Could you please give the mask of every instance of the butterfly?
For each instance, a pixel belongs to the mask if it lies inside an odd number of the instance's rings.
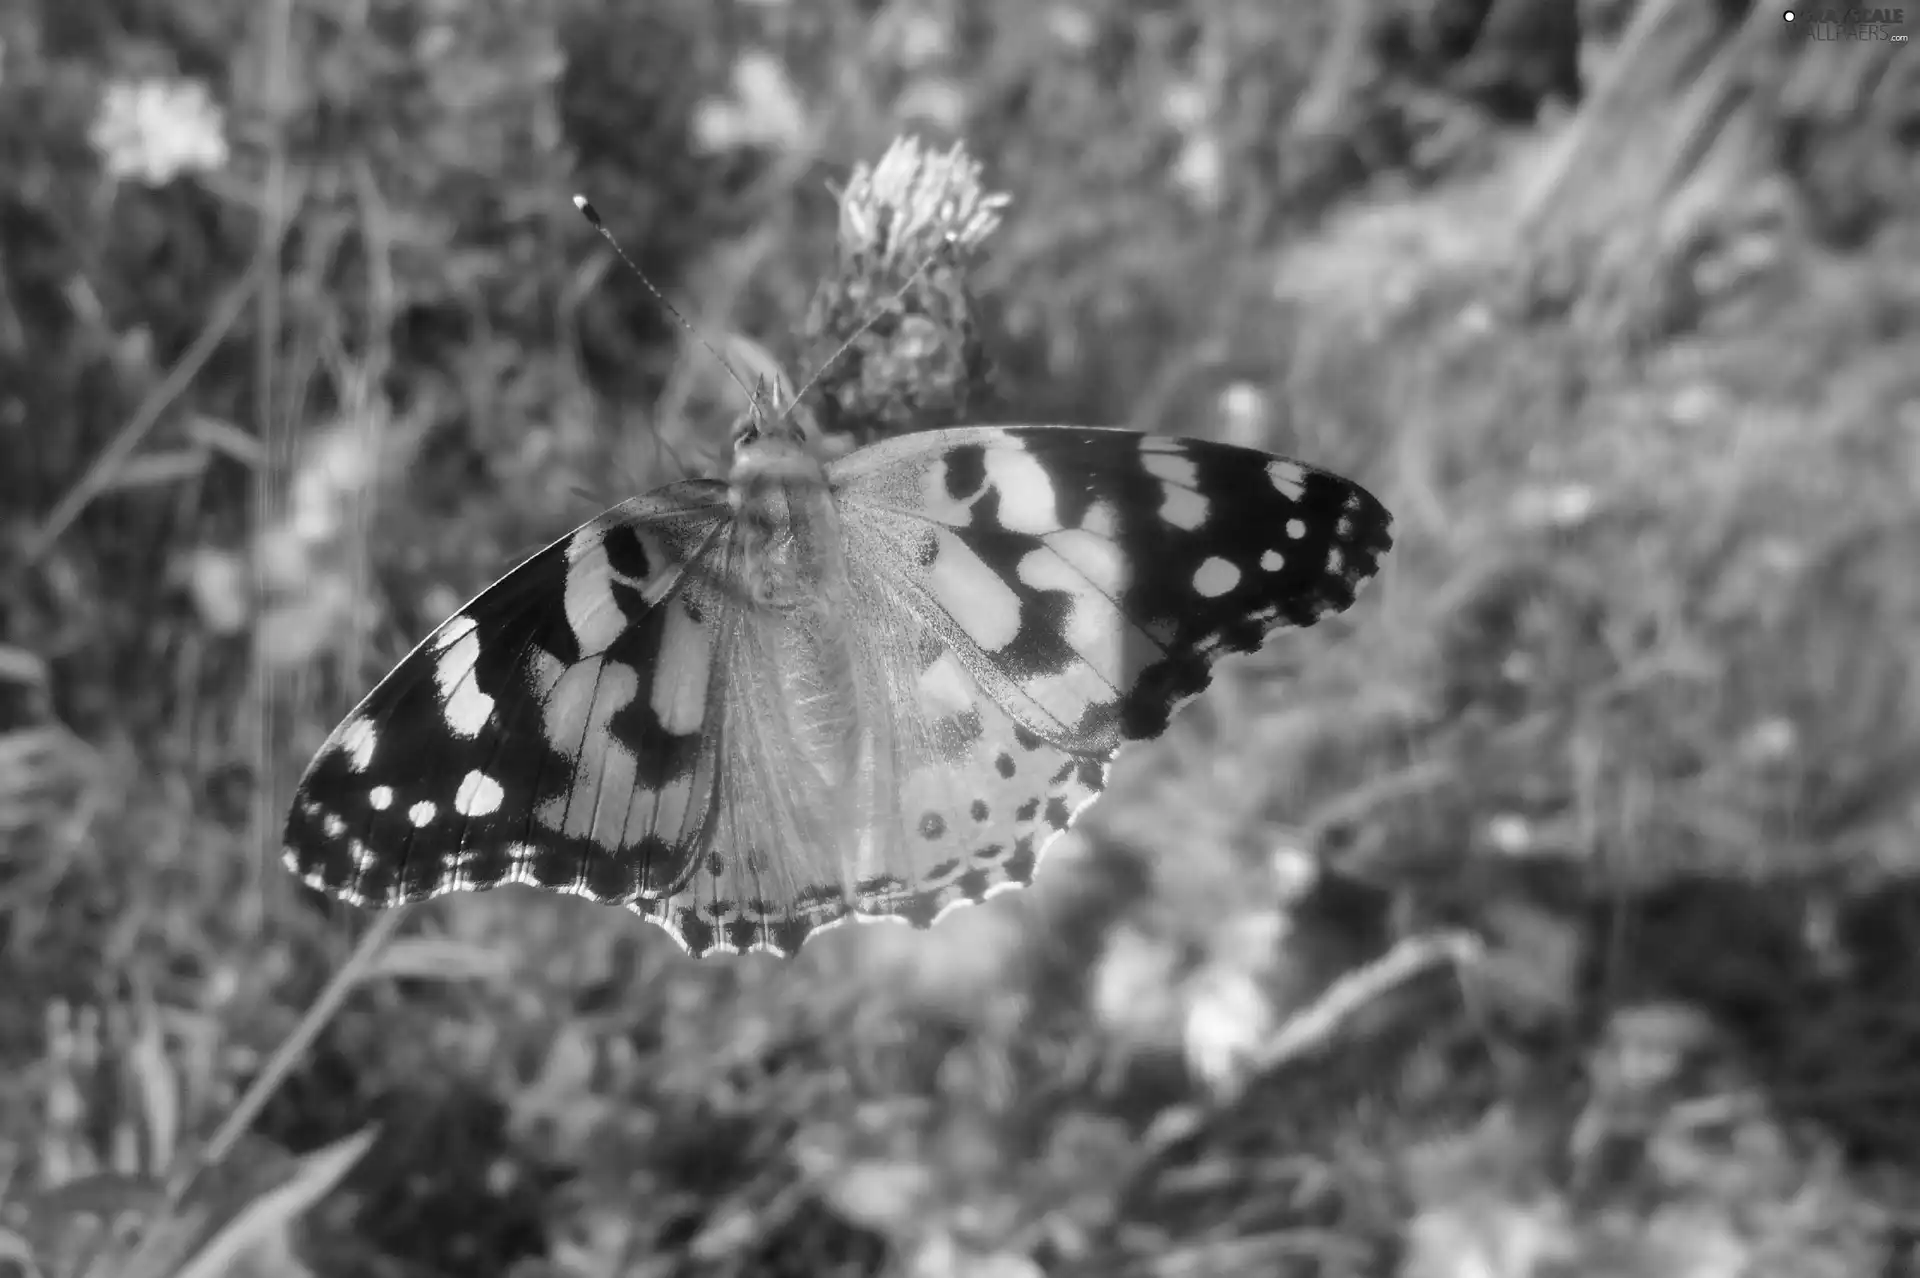
[[[1222,443],[1071,426],[971,426],[898,435],[831,459],[801,418],[756,409],[735,426],[728,478],[683,480],[615,506],[529,557],[447,619],[395,667],[327,738],[300,781],[285,830],[284,863],[309,887],[359,905],[386,906],[517,882],[623,907],[664,927],[687,952],[794,952],[812,932],[849,919],[890,918],[928,927],[947,910],[1029,882],[1045,850],[1104,788],[1110,761],[1124,744],[1160,736],[1176,708],[1205,688],[1220,656],[1257,649],[1269,632],[1347,609],[1391,545],[1389,511],[1355,482],[1292,460]]]

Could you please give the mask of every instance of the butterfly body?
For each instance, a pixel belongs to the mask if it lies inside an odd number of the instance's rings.
[[[690,951],[793,951],[811,932],[850,917],[891,917],[925,925],[950,908],[1029,881],[1042,851],[1104,787],[1107,764],[1124,743],[1159,735],[1178,705],[1205,687],[1218,656],[1257,648],[1268,632],[1347,607],[1390,544],[1388,513],[1357,484],[1298,463],[1227,445],[1078,427],[974,427],[906,434],[825,462],[797,425],[752,419],[737,440],[728,481],[686,480],[614,507],[531,557],[456,613],[396,667],[322,746],[296,794],[286,834],[286,863],[309,885],[355,903],[384,905],[515,881],[622,905],[664,926]]]

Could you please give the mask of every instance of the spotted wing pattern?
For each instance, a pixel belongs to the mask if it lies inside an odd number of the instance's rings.
[[[894,437],[826,465],[782,452],[761,481],[687,481],[620,505],[537,553],[449,618],[382,681],[323,745],[297,790],[284,841],[287,865],[308,885],[358,904],[385,905],[507,883],[529,884],[623,906],[663,925],[688,951],[794,951],[811,932],[854,916],[930,924],[948,909],[1030,881],[1043,850],[1104,787],[1108,763],[1123,744],[1160,735],[1178,705],[1204,689],[1219,656],[1256,649],[1270,631],[1347,608],[1391,544],[1388,512],[1357,484],[1302,464],[1235,446],[1076,427],[970,427]]]

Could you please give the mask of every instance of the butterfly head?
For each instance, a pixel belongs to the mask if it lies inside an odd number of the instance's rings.
[[[807,416],[794,410],[771,412],[763,393],[754,395],[754,408],[734,423],[728,497],[735,517],[735,539],[741,550],[739,569],[747,597],[758,605],[788,613],[803,610],[816,619],[804,628],[809,635],[824,633],[817,622],[840,611],[846,595],[838,515],[829,488],[825,458],[819,450],[819,433]]]
[[[755,392],[752,407],[735,420],[730,432],[731,462],[729,480],[736,494],[764,485],[815,479],[824,482],[823,465],[827,459],[819,432],[810,415],[794,402],[778,408],[768,386],[763,380]]]

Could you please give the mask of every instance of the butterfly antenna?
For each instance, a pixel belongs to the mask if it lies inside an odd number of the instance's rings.
[[[877,307],[840,345],[826,360],[821,363],[794,395],[792,401],[796,406],[825,373],[863,336],[874,326],[889,306],[901,300],[907,292],[929,268],[941,253],[958,242],[958,236],[950,231],[942,239],[939,245],[925,257],[882,307]]]
[[[669,300],[655,287],[647,276],[627,254],[603,221],[593,204],[583,195],[572,196],[574,205],[596,231],[663,307],[686,331],[706,349],[747,396],[751,405],[762,410],[766,408],[759,394],[743,380],[727,360]]]

